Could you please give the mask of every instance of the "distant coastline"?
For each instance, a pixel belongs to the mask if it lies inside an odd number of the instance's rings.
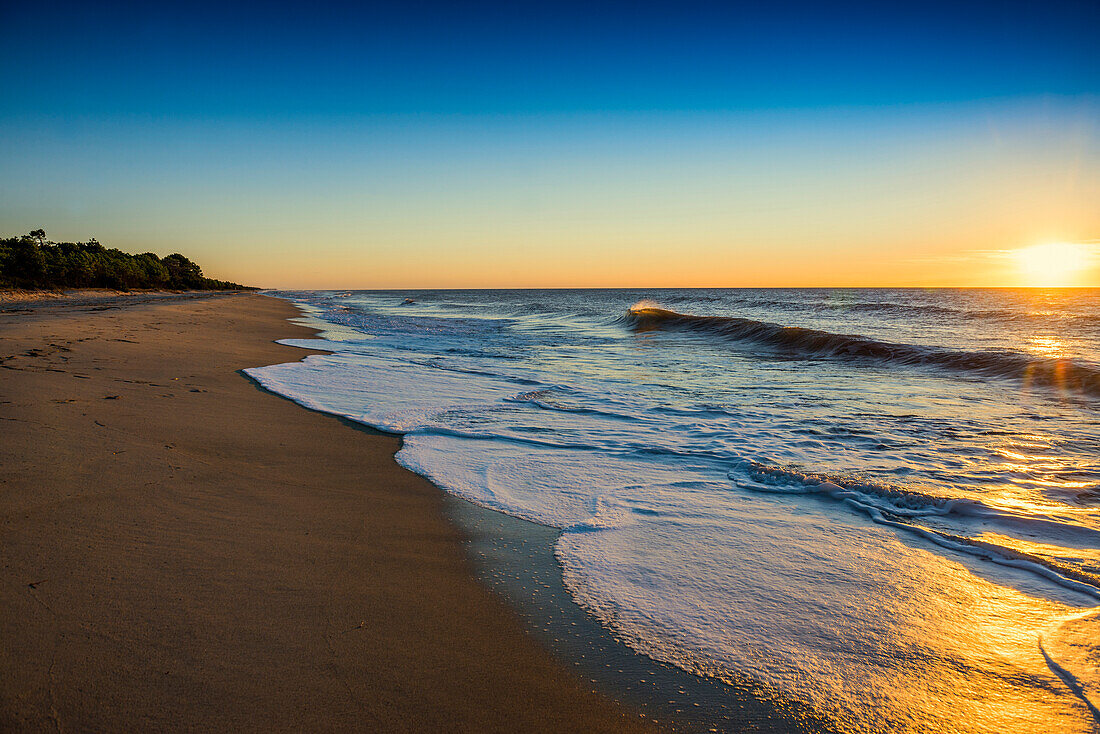
[[[200,266],[181,254],[173,253],[162,258],[153,253],[129,254],[115,248],[107,248],[92,237],[86,242],[47,242],[45,230],[37,229],[23,235],[0,239],[0,290],[55,291],[66,289],[102,289],[125,292],[135,290],[176,291],[199,290],[257,290],[256,287],[206,277]]]

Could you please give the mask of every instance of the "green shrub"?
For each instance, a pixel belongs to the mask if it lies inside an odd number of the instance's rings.
[[[190,290],[248,289],[238,284],[204,277],[200,266],[177,252],[160,259],[153,252],[131,255],[114,248],[108,249],[93,238],[83,243],[55,243],[46,241],[44,230],[39,229],[18,237],[0,238],[0,287],[45,288],[50,289],[63,288],[100,287],[127,290],[132,288]]]

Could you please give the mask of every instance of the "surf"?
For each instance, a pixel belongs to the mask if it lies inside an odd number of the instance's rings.
[[[670,331],[687,332],[735,342],[745,342],[769,348],[774,355],[788,358],[837,360],[857,363],[904,367],[935,368],[990,378],[1004,378],[1065,393],[1074,393],[1100,399],[1100,367],[1068,359],[1046,358],[1009,350],[967,351],[884,341],[853,334],[843,334],[796,326],[787,326],[740,317],[691,315],[665,309],[650,301],[642,301],[630,307],[618,321],[635,332]]]

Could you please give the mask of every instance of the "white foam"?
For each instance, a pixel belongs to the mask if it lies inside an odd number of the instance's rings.
[[[725,678],[746,674],[778,695],[808,701],[848,731],[957,730],[1020,732],[1086,729],[1089,716],[1066,676],[1089,695],[1096,689],[1086,665],[1095,651],[1084,635],[1045,636],[1041,651],[1038,636],[1089,602],[1025,569],[981,563],[962,546],[928,530],[927,543],[880,513],[896,512],[911,521],[984,522],[995,516],[971,500],[858,492],[831,482],[789,482],[790,495],[738,491],[728,474],[739,453],[775,449],[777,432],[765,414],[755,424],[751,404],[715,411],[671,403],[653,411],[652,376],[628,364],[596,384],[582,369],[592,357],[582,351],[563,361],[582,366],[570,374],[466,355],[479,336],[439,336],[436,353],[403,352],[401,339],[344,341],[328,332],[326,346],[337,353],[246,371],[261,384],[304,405],[406,435],[397,461],[464,499],[563,530],[555,550],[575,598],[631,645],[646,654],[699,673]],[[797,492],[821,492],[843,502],[824,502]],[[752,488],[774,491],[784,478]],[[296,340],[294,345],[316,348],[317,340]]]

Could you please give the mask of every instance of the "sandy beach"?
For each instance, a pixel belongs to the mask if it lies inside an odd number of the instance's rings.
[[[0,314],[0,670],[0,729],[29,731],[338,730],[389,731],[622,731],[644,728],[637,715],[584,686],[529,636],[513,611],[472,577],[457,531],[443,518],[440,490],[392,461],[400,439],[364,431],[257,389],[238,369],[300,359],[308,353],[273,341],[313,333],[284,321],[298,312],[287,302],[252,294],[58,305],[54,303]]]

